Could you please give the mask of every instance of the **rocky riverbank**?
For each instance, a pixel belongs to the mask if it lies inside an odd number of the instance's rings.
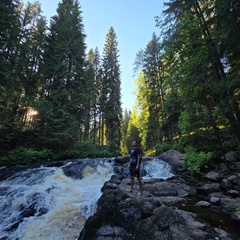
[[[129,193],[130,181],[126,176],[126,166],[128,158],[117,158],[115,170],[116,174],[102,187],[103,195],[99,200],[96,213],[88,219],[78,239],[81,240],[125,240],[129,239],[146,240],[163,240],[218,239],[225,240],[236,239],[240,239],[240,162],[234,157],[234,153],[229,153],[226,157],[226,161],[216,166],[203,177],[192,177],[184,169],[183,155],[177,151],[169,151],[159,156],[162,160],[166,161],[172,165],[176,175],[168,180],[156,179],[143,180],[144,186],[144,191],[143,196],[137,196],[138,188],[137,179],[133,193]]]

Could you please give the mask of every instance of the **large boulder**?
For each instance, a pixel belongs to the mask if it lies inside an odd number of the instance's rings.
[[[165,161],[171,165],[176,173],[180,173],[185,170],[185,165],[183,160],[185,156],[185,154],[183,154],[180,152],[176,150],[169,150],[159,155],[159,158]]]
[[[152,216],[143,220],[139,222],[134,233],[135,239],[146,239],[151,240],[160,239],[164,240],[173,239],[180,239],[184,240],[189,238],[190,233],[187,228],[183,218],[177,212],[170,208],[165,206],[158,207],[160,208],[155,209]]]
[[[115,158],[115,162],[119,164],[124,164],[129,162],[130,160],[130,156],[119,156]]]

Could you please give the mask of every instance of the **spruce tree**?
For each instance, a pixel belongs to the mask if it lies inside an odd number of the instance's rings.
[[[100,114],[99,101],[101,89],[101,87],[99,79],[100,67],[101,69],[100,62],[100,55],[98,49],[99,48],[94,49],[96,50],[90,49],[87,56],[87,62],[88,66],[87,70],[89,73],[89,81],[92,85],[91,104],[91,110],[90,108],[92,124],[90,139],[94,142],[92,143],[96,144],[97,142],[98,135],[97,134],[100,122]]]
[[[0,145],[5,146],[9,144],[9,148],[18,146],[19,145],[31,145],[35,142],[32,136],[34,129],[33,113],[37,112],[33,110],[34,102],[36,101],[39,87],[39,67],[41,63],[46,26],[46,21],[41,15],[41,11],[39,3],[28,4],[25,6],[17,1],[8,1],[2,1],[0,4],[0,10],[3,15],[1,18],[0,41],[1,56],[0,59],[1,70],[0,74],[1,81],[0,86],[2,94],[0,98],[1,118],[0,130],[4,144]]]
[[[139,122],[138,113],[136,107],[135,108],[134,106],[133,111],[130,115],[130,118],[128,122],[126,138],[126,146],[128,150],[128,152],[131,147],[132,142],[135,141],[139,144],[141,144],[141,139],[139,129]]]
[[[34,4],[28,3],[25,8],[21,8],[21,14],[20,18],[22,34],[21,47],[20,45],[21,53],[21,57],[19,65],[20,71],[18,76],[20,80],[22,92],[19,104],[19,113],[17,116],[17,121],[20,127],[19,138],[19,142],[28,146],[29,147],[34,146],[38,146],[38,142],[36,142],[37,136],[36,126],[38,123],[38,113],[36,108],[39,95],[40,84],[41,84],[40,80],[41,74],[39,70],[42,63],[42,60],[46,38],[46,34],[47,26],[46,19],[41,14],[41,8],[39,2],[32,3]]]
[[[15,116],[17,115],[18,105],[19,99],[21,95],[21,90],[19,86],[18,74],[19,72],[18,64],[19,64],[18,58],[20,51],[20,44],[19,40],[21,33],[21,28],[19,19],[20,17],[18,13],[19,1],[10,0],[6,1],[0,1],[0,10],[1,14],[0,23],[0,87],[0,152],[13,147],[17,144],[14,141],[16,134],[17,128],[15,120]]]
[[[103,56],[103,75],[104,73],[102,89],[103,93],[103,109],[104,123],[102,123],[106,128],[106,136],[107,142],[112,152],[120,151],[121,127],[122,112],[121,103],[121,95],[120,90],[121,92],[120,83],[121,85],[120,76],[120,65],[118,59],[118,48],[117,36],[112,26],[106,35]]]
[[[128,127],[131,115],[131,111],[128,111],[126,108],[123,115],[123,118],[121,126],[121,136],[122,134],[121,143],[121,153],[124,155],[128,154],[128,151],[129,147],[127,137],[128,131]]]
[[[146,129],[145,134],[146,141],[145,142],[147,148],[152,148],[158,143],[162,141],[163,135],[160,131],[160,127],[164,119],[163,110],[164,96],[165,94],[163,76],[163,65],[161,61],[161,45],[158,38],[154,32],[151,39],[147,45],[144,51],[140,51],[137,56],[135,63],[137,68],[141,67],[144,75],[141,79],[144,86],[144,97],[147,102],[147,108],[144,106],[144,110],[148,112],[148,116]]]
[[[88,114],[89,108],[89,97],[90,93],[86,76],[84,71],[85,63],[85,45],[84,41],[85,37],[80,8],[78,1],[72,0],[63,0],[58,6],[56,15],[52,17],[47,42],[46,50],[44,56],[44,63],[41,69],[43,73],[42,85],[43,85],[39,108],[41,121],[40,127],[42,135],[42,143],[56,150],[65,149],[69,147],[77,141],[83,141],[85,137],[85,133],[89,118]]]

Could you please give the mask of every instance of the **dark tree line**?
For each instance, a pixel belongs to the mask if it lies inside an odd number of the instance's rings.
[[[85,34],[80,5],[77,0],[63,0],[58,4],[56,16],[52,16],[49,27],[45,17],[41,15],[41,9],[38,2],[24,6],[19,0],[5,0],[0,2],[1,17],[0,22],[0,126],[0,151],[4,153],[20,146],[40,149],[46,148],[56,152],[71,148],[74,144],[90,141],[99,146],[104,145],[109,146],[113,153],[119,151],[121,135],[119,130],[122,117],[120,97],[120,65],[118,61],[118,44],[116,34],[112,26],[106,36],[106,41],[103,52],[103,57],[100,56],[98,49],[92,49],[86,54]]]

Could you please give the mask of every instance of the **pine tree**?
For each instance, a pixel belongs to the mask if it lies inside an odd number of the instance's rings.
[[[102,102],[104,105],[102,106],[104,123],[101,124],[106,127],[106,136],[107,142],[112,152],[120,151],[121,127],[121,121],[122,117],[120,85],[121,84],[120,77],[120,67],[118,59],[118,48],[117,50],[118,44],[116,34],[112,26],[108,32],[106,36],[103,55],[103,61],[102,65],[104,78],[103,76],[102,93]]]

